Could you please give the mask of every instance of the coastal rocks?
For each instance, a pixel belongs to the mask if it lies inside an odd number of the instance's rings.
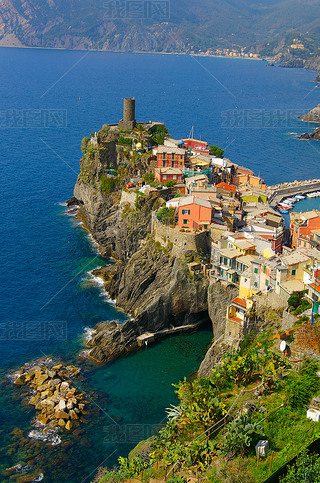
[[[298,139],[305,140],[309,140],[311,139],[316,140],[320,140],[320,127],[318,128],[317,128],[311,133],[304,133],[300,135]]]
[[[102,322],[96,325],[91,338],[87,342],[87,347],[92,348],[89,353],[88,356],[97,362],[103,362],[115,359],[116,358],[138,348],[137,337],[139,334],[137,325],[131,320],[130,320],[122,324],[113,322]]]
[[[308,113],[301,116],[298,118],[306,122],[320,123],[320,104],[317,105],[319,106],[317,106],[310,111]]]
[[[138,348],[137,337],[147,332],[156,332],[167,328],[186,325],[208,320],[208,280],[204,278],[197,280],[189,276],[188,268],[185,261],[171,258],[150,241],[143,248],[133,255],[126,265],[119,264],[115,265],[110,269],[106,266],[106,283],[105,288],[109,293],[111,297],[117,299],[117,305],[134,318],[122,323],[108,321],[97,324],[87,342],[87,347],[92,348],[88,356],[100,362],[113,359]],[[100,271],[99,276],[103,277],[104,273]]]
[[[38,439],[47,440],[51,430],[64,427],[70,431],[72,424],[70,420],[78,421],[85,412],[85,404],[84,395],[71,385],[71,378],[79,374],[79,369],[72,366],[64,366],[63,364],[53,365],[52,361],[43,361],[41,364],[29,365],[24,366],[21,370],[16,371],[11,377],[15,385],[20,386],[26,385],[30,390],[28,404],[34,406],[37,413],[37,415],[33,423],[39,430],[35,433],[28,436]],[[66,423],[70,421],[69,425]]]

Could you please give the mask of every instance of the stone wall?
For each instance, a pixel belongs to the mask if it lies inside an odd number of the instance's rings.
[[[130,191],[128,191],[122,190],[121,194],[120,205],[127,203],[128,204],[134,207],[137,196],[138,196],[136,192],[132,190]]]
[[[206,230],[198,233],[190,233],[182,232],[175,228],[162,224],[156,219],[155,214],[153,214],[152,223],[152,230],[154,234],[155,241],[160,243],[164,247],[172,249],[172,257],[183,257],[187,250],[200,251],[202,255],[209,254],[209,234]]]

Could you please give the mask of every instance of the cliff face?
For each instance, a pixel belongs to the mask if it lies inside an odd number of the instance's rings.
[[[171,256],[171,252],[154,241],[151,234],[151,222],[152,212],[164,203],[162,190],[152,192],[148,195],[138,197],[134,206],[120,205],[118,188],[109,193],[101,191],[101,181],[106,171],[112,166],[117,166],[119,159],[114,140],[111,136],[101,150],[101,142],[94,149],[84,146],[85,155],[81,161],[81,171],[75,187],[72,203],[80,206],[78,214],[99,245],[102,255],[117,259],[117,263],[96,270],[95,274],[104,280],[106,289],[112,298],[117,300],[117,305],[133,318],[122,325],[112,322],[102,322],[98,324],[88,345],[91,349],[90,356],[99,361],[109,360],[136,348],[138,336],[146,332],[155,332],[168,328],[197,323],[212,318],[214,337],[218,337],[223,333],[227,305],[235,295],[235,291],[215,285],[203,276],[195,276],[190,273],[185,259]],[[129,169],[130,176],[135,168],[141,174],[145,166],[142,161],[136,159]],[[118,173],[123,171],[118,165]]]
[[[320,104],[317,106],[308,113],[298,118],[300,119],[307,122],[320,123]]]
[[[225,332],[226,320],[226,311],[227,307],[238,294],[238,288],[231,285],[225,288],[211,282],[208,288],[208,312],[212,323],[214,339],[213,343],[208,350],[205,357],[200,366],[198,373],[199,377],[208,377],[211,373],[212,369],[219,360],[224,352],[231,349],[228,347],[223,344],[223,336]]]

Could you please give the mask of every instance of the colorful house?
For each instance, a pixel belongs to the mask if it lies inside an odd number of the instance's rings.
[[[238,167],[235,176],[233,176],[233,178],[232,182],[237,186],[243,185],[247,185],[253,188],[258,188],[262,190],[262,191],[266,191],[266,184],[265,184],[263,179],[258,176],[254,175],[253,171],[243,167]]]
[[[177,183],[182,183],[183,177],[183,173],[181,169],[175,168],[168,167],[164,168],[156,168],[155,171],[155,180],[163,184],[167,182],[168,181],[174,181]]]
[[[302,213],[296,213],[294,212],[290,213],[290,232],[292,239],[292,248],[299,247],[308,247],[307,244],[309,245],[314,236],[313,234],[317,232],[320,228],[320,211],[316,210],[311,211]]]
[[[236,188],[234,185],[226,183],[227,182],[222,182],[215,185],[217,193],[223,195],[234,197],[236,193]]]
[[[178,217],[178,224],[179,228],[196,229],[209,229],[213,216],[214,210],[210,202],[203,199],[196,198],[195,196],[190,196],[179,199],[179,205],[176,210],[176,214]]]
[[[163,145],[159,145],[157,149],[157,168],[169,168],[167,167],[183,169],[185,164],[185,149],[177,147],[172,147]]]
[[[199,152],[206,154],[210,154],[210,150],[208,146],[208,143],[204,141],[198,140],[191,138],[187,138],[189,139],[182,139],[183,142],[187,149],[192,152],[192,151]]]

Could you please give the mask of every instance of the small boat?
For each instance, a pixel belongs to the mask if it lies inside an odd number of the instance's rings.
[[[284,214],[288,213],[288,210],[280,208],[279,207],[279,212]]]
[[[299,200],[305,199],[306,197],[302,195],[296,195],[296,198]]]

